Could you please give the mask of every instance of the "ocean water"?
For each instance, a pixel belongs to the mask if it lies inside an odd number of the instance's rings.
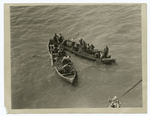
[[[141,38],[141,5],[66,5],[48,5],[46,6],[11,6],[10,11],[11,35],[11,89],[12,109],[19,109],[52,108],[104,108],[108,107],[108,98],[114,97],[115,95],[119,97],[132,87],[140,80],[142,79]],[[98,50],[103,50],[106,45],[109,47],[109,54],[116,59],[116,63],[112,65],[97,64],[94,62],[80,58],[70,53],[71,59],[74,63],[75,67],[78,72],[78,77],[74,84],[70,85],[59,77],[54,68],[50,64],[50,59],[47,48],[48,40],[52,37],[54,33],[60,33],[67,39],[74,37],[77,42],[79,38],[83,38],[88,43],[92,43]],[[122,106],[120,107],[142,107],[142,83],[141,83],[120,99]]]

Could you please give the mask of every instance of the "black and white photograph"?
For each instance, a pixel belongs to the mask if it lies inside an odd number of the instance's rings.
[[[22,109],[48,109],[79,108],[105,108],[109,109],[134,108],[143,108],[143,92],[142,47],[142,4],[112,4],[114,5],[106,4],[48,4],[40,5],[10,5],[10,57],[11,103],[11,110]]]

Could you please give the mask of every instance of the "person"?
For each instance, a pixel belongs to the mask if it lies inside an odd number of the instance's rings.
[[[62,69],[64,72],[65,73],[69,73],[70,71],[70,66],[72,65],[68,64],[65,64],[62,68]]]
[[[102,58],[107,58],[109,50],[110,49],[106,46],[104,49],[104,52]]]
[[[56,32],[53,37],[54,43],[58,43],[57,37],[58,37],[56,34]]]
[[[57,62],[58,60],[58,58],[56,56],[54,59],[54,62]]]
[[[57,48],[59,49],[58,52],[58,56],[60,57],[64,57],[66,54],[65,50],[63,49],[65,48]]]
[[[68,38],[67,43],[68,48],[69,47],[72,47],[72,43]]]
[[[100,53],[98,52],[95,53],[96,58],[100,58]]]
[[[67,46],[67,40],[64,40],[62,44],[65,46]]]
[[[109,51],[109,49],[106,45],[106,49],[108,53]]]
[[[106,53],[106,57],[107,57],[109,50],[107,46],[106,46],[104,50]]]
[[[79,42],[82,47],[83,43],[82,45],[83,42],[83,39],[81,38],[80,37]]]
[[[58,52],[58,56],[61,57],[62,57],[62,49],[59,49]]]
[[[85,41],[82,41],[82,45],[85,46],[86,42],[85,44]]]
[[[62,50],[62,56],[64,57],[66,54],[65,50],[63,48]]]
[[[113,96],[115,97],[113,99],[109,99],[109,108],[120,108],[121,107],[121,103],[118,99],[117,96]]]
[[[79,49],[79,44],[74,43],[76,44],[75,45],[74,49],[77,53]]]
[[[61,62],[62,62],[63,65],[68,64],[70,61],[71,63],[70,58],[72,56],[66,56],[68,57],[64,56]]]
[[[63,42],[64,38],[61,34],[60,32],[59,35],[58,42],[61,43]]]
[[[56,44],[55,42],[54,47],[58,47],[57,42]]]
[[[86,49],[86,45],[85,41],[82,41],[82,49],[85,53]]]
[[[89,49],[89,42],[87,45],[87,49]]]
[[[93,50],[94,49],[94,45],[92,43],[91,45],[91,49]]]
[[[77,45],[78,44],[74,43],[73,50],[75,50],[76,52]]]
[[[72,41],[72,45],[73,51],[75,46],[75,41]]]
[[[53,45],[54,43],[52,38],[50,39],[49,40],[49,45]]]
[[[54,52],[57,53],[58,53],[58,49],[59,51],[57,44],[55,44],[54,47]]]

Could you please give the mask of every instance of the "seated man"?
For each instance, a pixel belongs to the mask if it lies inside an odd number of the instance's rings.
[[[67,41],[67,46],[71,48],[72,46],[72,41],[68,40]]]
[[[55,42],[54,47],[58,47],[57,42],[56,44]]]
[[[58,53],[58,47],[55,47],[54,45],[54,52],[57,53]]]
[[[80,47],[80,45],[78,44],[76,44],[75,51],[78,52]]]
[[[62,62],[63,65],[67,64],[71,62],[69,58],[70,58],[70,56],[66,56],[68,57],[64,56],[61,62]]]
[[[96,58],[100,58],[100,53],[98,52],[95,53]]]
[[[64,38],[59,32],[59,38],[58,39],[59,43],[62,43]]]
[[[106,47],[105,49],[104,47],[104,52],[106,52],[106,57],[107,57],[109,50],[107,46]]]
[[[77,44],[75,43],[73,47],[73,50],[77,51]]]
[[[89,52],[90,48],[89,43],[87,45],[87,52]]]
[[[91,45],[91,49],[93,50],[94,49],[94,45],[92,43]]]
[[[58,52],[59,57],[62,57],[62,49],[59,49]]]
[[[79,40],[80,45],[82,46],[83,40],[81,37]]]
[[[75,42],[73,40],[72,45],[73,50],[75,46]]]
[[[57,37],[58,37],[56,34],[56,32],[53,37],[53,39],[54,43],[58,43]]]
[[[53,45],[55,43],[52,41],[55,41],[51,38],[49,41],[49,45]]]
[[[63,48],[62,50],[62,56],[64,57],[66,54],[65,50]]]
[[[57,62],[58,58],[56,57],[52,60],[55,62]]]
[[[67,46],[67,40],[64,40],[62,44],[65,46]]]
[[[70,66],[72,65],[68,64],[65,64],[62,68],[63,72],[65,73],[69,73],[70,71]]]
[[[74,37],[73,39],[72,37],[71,42],[75,42]]]

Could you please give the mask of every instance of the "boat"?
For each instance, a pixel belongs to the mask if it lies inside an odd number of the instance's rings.
[[[62,73],[61,69],[63,65],[62,64],[61,62],[62,58],[61,57],[57,57],[58,60],[57,61],[57,62],[53,59],[56,58],[56,56],[54,52],[52,51],[52,47],[50,47],[48,51],[49,51],[49,53],[51,61],[51,66],[54,66],[56,71],[61,78],[67,82],[72,84],[74,81],[77,75],[77,73],[73,65],[73,63],[71,64],[71,68],[72,72],[68,73]]]
[[[70,51],[70,52],[75,54],[76,55],[84,58],[89,60],[96,61],[96,58],[92,57],[92,56],[85,53],[80,53],[75,51],[70,48],[63,45],[61,46],[64,48],[66,49],[64,50]]]
[[[112,58],[107,58],[99,59],[101,58],[96,58],[94,55],[83,52],[82,53],[75,51],[72,49],[66,46],[62,45],[61,45],[64,49],[72,53],[73,53],[78,56],[92,61],[96,61],[97,63],[110,64],[117,62],[116,61],[116,59]],[[100,54],[102,55],[104,53],[101,52]]]

